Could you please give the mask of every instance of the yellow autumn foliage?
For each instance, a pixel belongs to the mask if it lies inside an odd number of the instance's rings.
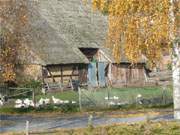
[[[26,1],[22,0],[14,1],[16,0],[0,0],[0,25],[0,37],[2,40],[0,44],[0,63],[2,67],[2,73],[3,81],[15,81],[16,77],[15,68],[17,63],[18,51],[21,47],[22,34],[21,32],[23,28],[28,22],[26,3]]]
[[[155,64],[158,60],[159,61],[164,51],[169,51],[171,48],[170,29],[171,21],[169,15],[171,5],[170,4],[169,0],[92,0],[92,6],[94,10],[102,11],[106,8],[108,8],[108,23],[109,21],[108,29],[107,46],[111,48],[113,51],[114,56],[117,62],[120,62],[120,53],[123,52],[129,60],[133,62],[137,62],[142,56],[146,56],[151,62],[151,64]],[[177,8],[179,8],[179,2]]]

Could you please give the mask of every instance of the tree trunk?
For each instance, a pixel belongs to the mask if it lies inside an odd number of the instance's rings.
[[[180,0],[170,0],[171,5],[170,9],[170,13],[169,16],[171,21],[170,28],[170,37],[173,44],[173,48],[172,63],[172,68],[173,76],[172,74],[173,80],[173,92],[174,108],[174,118],[180,120],[180,50],[179,43],[177,39],[179,37],[176,37],[177,35],[174,30],[175,30],[176,26],[177,28],[176,23],[177,17],[178,17],[174,10],[177,5],[176,6],[175,1],[177,2]]]
[[[172,71],[173,69],[173,85],[174,93],[173,91],[174,105],[174,117],[175,119],[179,119],[180,121],[180,49],[178,43],[179,45],[178,41],[177,43],[174,43],[173,48],[174,52],[173,53],[173,63],[172,67],[173,65]]]

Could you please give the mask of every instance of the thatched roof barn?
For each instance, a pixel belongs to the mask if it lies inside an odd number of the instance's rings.
[[[40,56],[41,61],[35,62],[44,65],[52,64],[56,64],[63,63],[61,64],[72,63],[87,63],[88,61],[86,57],[82,53],[78,48],[104,48],[104,44],[106,36],[107,24],[107,18],[99,13],[93,13],[89,4],[85,5],[83,3],[81,0],[52,0],[54,1],[46,0],[41,0],[37,1],[28,1],[28,14],[29,24],[24,32],[26,40],[28,41],[28,47],[32,49],[37,54]]]
[[[24,39],[22,43],[26,49],[25,48],[26,52],[22,51],[18,51],[22,54],[19,58],[21,62],[20,63],[17,72],[27,76],[32,77],[36,79],[41,79],[46,82],[60,82],[61,86],[70,82],[68,81],[77,80],[82,83],[86,83],[90,80],[96,80],[92,84],[92,86],[99,86],[101,82],[97,80],[108,78],[104,83],[102,81],[102,86],[106,85],[107,81],[116,84],[120,82],[124,82],[122,78],[124,77],[127,84],[127,76],[126,72],[129,72],[130,63],[123,57],[120,65],[116,64],[111,54],[111,51],[104,47],[107,30],[107,16],[104,16],[100,13],[92,11],[90,3],[83,4],[82,0],[37,0],[31,1],[27,1],[28,13],[28,18],[29,24],[23,29],[24,35]],[[137,71],[137,75],[136,80],[141,79],[144,83],[144,63],[143,61],[138,64],[139,65],[134,67]],[[99,74],[97,73],[100,69],[105,70]],[[96,67],[97,63],[104,63]],[[94,66],[95,66],[95,70],[89,70]],[[122,66],[123,73],[121,73],[121,64]],[[115,69],[119,71],[115,72]],[[95,79],[90,77],[95,77]],[[125,69],[128,68],[128,71]],[[119,73],[119,76],[116,74]],[[102,74],[102,78],[100,74]]]

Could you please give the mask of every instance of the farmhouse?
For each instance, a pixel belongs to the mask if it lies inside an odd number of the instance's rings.
[[[29,23],[23,31],[24,33],[24,39],[22,42],[24,49],[19,51],[20,56],[19,57],[20,62],[17,66],[17,73],[19,78],[21,78],[40,80],[47,84],[54,83],[58,83],[61,88],[69,87],[75,82],[94,87],[104,87],[108,85],[116,86],[139,85],[145,83],[145,72],[144,68],[145,62],[141,61],[133,66],[127,60],[123,55],[120,64],[115,63],[111,51],[105,47],[105,41],[107,30],[107,16],[103,16],[102,14],[93,12],[90,4],[85,4],[80,0],[42,0],[40,1],[29,1],[27,5],[28,9],[28,17]]]

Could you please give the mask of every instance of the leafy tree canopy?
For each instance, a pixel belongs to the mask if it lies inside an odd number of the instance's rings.
[[[170,0],[92,0],[92,6],[94,10],[97,10],[108,14],[108,20],[109,24],[108,29],[107,46],[113,50],[113,54],[117,62],[120,62],[120,52],[124,52],[127,58],[131,61],[135,63],[140,59],[142,55],[150,60],[152,66],[158,61],[159,61],[161,57],[163,52],[171,50],[171,43],[172,39],[170,35],[172,30],[176,30],[172,22],[169,14],[172,7]],[[179,10],[180,5],[178,1],[174,1],[176,6],[173,10],[175,15],[179,16]],[[180,21],[175,19],[177,25]]]
[[[23,35],[22,35],[21,31],[25,25],[28,21],[27,16],[27,10],[26,5],[24,0],[0,0],[0,45],[0,63],[2,67],[2,76],[4,81],[14,81],[16,77],[15,70],[15,66],[17,62],[17,53],[21,46],[20,44]]]

